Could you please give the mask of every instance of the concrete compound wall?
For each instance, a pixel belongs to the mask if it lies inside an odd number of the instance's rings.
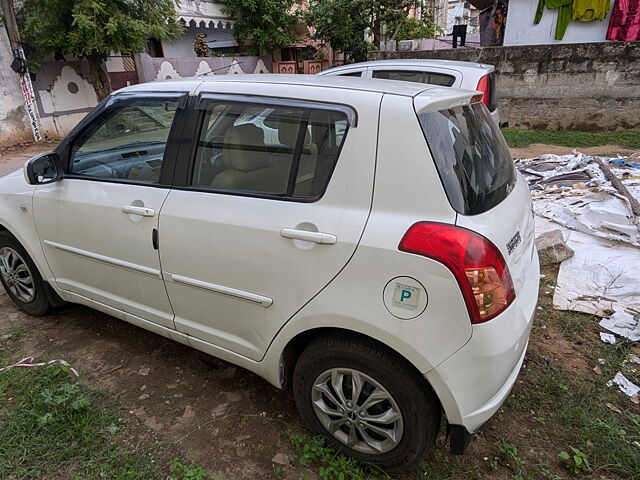
[[[187,77],[199,77],[229,74],[249,74],[270,73],[272,68],[271,56],[258,57],[254,56],[220,57],[193,57],[171,58],[155,58],[143,53],[137,56],[137,65],[139,77],[141,82],[182,78]]]
[[[369,60],[408,58],[441,59],[469,61],[496,65],[496,91],[503,124],[511,128],[536,129],[613,130],[640,130],[640,42],[611,42],[552,45],[464,48],[429,51],[386,52],[371,52]]]
[[[9,66],[13,58],[5,28],[0,25],[0,138],[0,146],[31,140],[33,139],[32,133],[26,116],[23,97],[21,92],[19,75],[12,71]]]

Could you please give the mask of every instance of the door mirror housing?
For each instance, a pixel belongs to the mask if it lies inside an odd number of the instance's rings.
[[[55,152],[49,152],[35,156],[26,162],[23,169],[25,178],[28,183],[32,185],[39,185],[53,183],[62,179],[63,175],[63,163],[59,154]]]

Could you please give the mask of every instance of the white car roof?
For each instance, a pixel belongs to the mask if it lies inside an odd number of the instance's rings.
[[[484,71],[492,71],[495,67],[491,65],[471,62],[439,59],[390,59],[386,60],[381,60],[355,63],[336,67],[320,72],[319,75],[324,75],[335,71],[372,67],[386,66],[391,67],[427,67],[431,66],[435,67],[468,68],[480,69]]]
[[[151,82],[133,85],[119,90],[115,93],[164,91],[169,92],[183,91],[188,92],[203,91],[214,92],[216,83],[236,82],[246,84],[257,84],[302,85],[312,87],[346,89],[396,95],[415,97],[423,93],[430,92],[424,96],[432,98],[436,96],[441,100],[458,98],[462,95],[467,97],[477,93],[472,91],[426,84],[400,81],[386,80],[382,82],[375,79],[367,79],[352,77],[310,75],[297,74],[293,75],[263,74],[247,75],[218,75],[207,77],[195,77]],[[255,94],[260,94],[257,87]]]

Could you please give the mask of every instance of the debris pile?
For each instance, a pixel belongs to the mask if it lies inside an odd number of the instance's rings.
[[[562,262],[554,295],[554,309],[579,311],[609,318],[615,312],[625,312],[633,316],[640,312],[640,218],[634,213],[633,202],[640,198],[640,162],[627,158],[593,158],[578,152],[571,155],[545,155],[532,159],[518,159],[515,164],[530,184],[536,221],[536,232],[541,235],[537,242],[554,243],[545,236],[549,235],[557,241],[551,255],[540,255],[546,260],[550,256]],[[619,179],[626,192],[622,193],[607,177],[610,173]]]
[[[516,159],[516,165],[530,185],[536,219],[537,246],[542,264],[561,263],[553,299],[553,308],[583,312],[602,317],[599,325],[609,332],[599,333],[603,342],[615,344],[619,336],[635,342],[640,341],[640,202],[640,159],[618,157],[612,158],[591,157],[575,151],[570,155],[546,155],[531,159]],[[619,371],[609,385],[616,385],[635,402],[639,402],[639,389]]]

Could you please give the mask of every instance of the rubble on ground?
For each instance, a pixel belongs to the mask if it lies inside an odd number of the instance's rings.
[[[640,299],[640,218],[635,213],[640,193],[640,158],[626,157],[594,158],[575,151],[570,155],[545,155],[531,159],[516,159],[516,165],[530,185],[538,234],[559,231],[567,247],[575,252],[573,256],[562,261],[553,300],[553,308],[584,312],[606,318],[605,324],[629,332],[639,330]],[[603,325],[607,329],[617,334],[616,330]],[[613,177],[616,187],[607,179]],[[622,318],[627,323],[620,327]],[[546,262],[546,255],[540,257]],[[559,240],[555,232],[552,236]]]
[[[566,245],[561,230],[553,230],[542,234],[536,238],[535,245],[538,252],[541,265],[545,265],[558,264],[574,255],[574,251]]]

